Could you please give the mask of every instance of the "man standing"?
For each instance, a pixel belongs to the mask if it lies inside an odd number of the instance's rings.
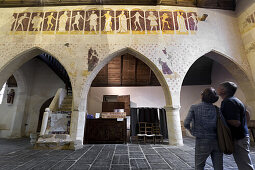
[[[218,92],[218,94],[223,100],[221,104],[221,111],[231,131],[232,136],[234,140],[234,151],[233,156],[238,167],[238,169],[243,170],[253,170],[253,167],[249,152],[250,152],[249,148],[250,142],[248,130],[247,125],[247,119],[249,122],[249,116],[247,111],[246,110],[244,105],[238,98],[234,97],[234,95],[237,89],[237,85],[235,83],[231,82],[224,82],[219,85]]]

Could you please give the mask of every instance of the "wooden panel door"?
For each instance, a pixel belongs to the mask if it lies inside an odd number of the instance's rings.
[[[130,117],[130,95],[125,95],[121,96],[118,96],[118,102],[124,102],[125,104],[125,111],[128,117],[129,115]]]

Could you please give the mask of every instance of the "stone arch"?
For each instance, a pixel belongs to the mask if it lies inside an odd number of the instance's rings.
[[[26,50],[20,53],[15,55],[13,58],[3,65],[0,69],[0,86],[2,86],[7,79],[19,68],[25,63],[38,55],[44,53],[46,53],[50,55],[59,61],[63,67],[67,70],[65,66],[60,60],[49,52],[39,47],[33,47],[33,48]],[[67,73],[70,79],[71,83],[72,87],[73,86],[72,84],[71,77],[68,72]]]
[[[45,50],[38,47],[34,47],[17,54],[16,54],[7,62],[0,68],[0,86],[2,86],[11,75],[14,74],[15,79],[17,80],[18,86],[22,87],[22,89],[19,93],[25,94],[27,91],[26,84],[27,84],[22,77],[24,77],[22,72],[21,71],[17,71],[21,66],[30,60],[43,53],[46,53],[50,55],[56,59],[64,68],[66,70],[70,80],[71,84],[73,87],[73,83],[71,77],[64,64],[60,59],[60,57],[56,57],[49,52]],[[12,132],[13,130],[12,136],[17,137],[24,135],[25,129],[26,128],[22,126],[26,123],[23,121],[26,121],[24,117],[19,116],[13,120],[14,124],[16,124],[14,128],[13,126]],[[19,105],[20,109],[19,110],[25,109],[25,106],[21,105]],[[25,100],[27,96],[23,95],[21,99]],[[22,120],[19,119],[24,119]],[[23,124],[21,125],[18,124]],[[22,133],[19,132],[21,131]]]
[[[244,94],[246,99],[246,104],[250,106],[254,111],[255,107],[255,84],[250,73],[242,67],[242,65],[236,61],[231,57],[221,52],[215,50],[211,50],[211,51],[206,53],[202,56],[201,56],[191,63],[190,64],[185,73],[185,74],[186,75],[189,69],[193,64],[198,59],[204,56],[205,56],[217,62],[223,66],[233,77],[237,82],[239,87],[240,87]],[[253,112],[252,117],[255,118],[255,113],[254,114]],[[184,79],[185,76],[183,78]]]
[[[132,55],[137,58],[144,62],[147,66],[148,65],[155,74],[160,83],[164,93],[165,97],[166,105],[168,106],[172,106],[172,99],[170,91],[167,83],[162,73],[158,68],[152,61],[142,54],[135,50],[131,48],[125,48],[120,50],[119,50],[111,54],[98,64],[91,73],[88,77],[84,88],[83,88],[81,104],[80,102],[79,107],[79,111],[85,111],[87,107],[85,106],[88,104],[83,102],[86,101],[87,101],[87,96],[92,82],[101,69],[113,59],[114,57],[128,53],[128,54]]]

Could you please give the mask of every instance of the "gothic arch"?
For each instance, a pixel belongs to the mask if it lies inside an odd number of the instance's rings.
[[[255,84],[252,79],[251,75],[245,70],[244,70],[240,64],[227,55],[215,50],[211,50],[211,51],[198,58],[205,56],[217,62],[223,66],[233,77],[237,82],[239,87],[240,87],[244,94],[246,99],[246,103],[253,108],[254,111],[255,107]],[[186,70],[185,74],[186,75],[189,69],[197,59],[191,63],[187,70]],[[255,117],[255,113],[253,113],[253,117]],[[185,76],[183,78],[184,79]]]
[[[85,111],[87,106],[87,103],[84,101],[87,101],[87,96],[92,82],[100,70],[114,58],[114,57],[128,53],[128,54],[132,55],[137,58],[144,62],[147,66],[148,65],[155,74],[160,83],[165,95],[166,106],[172,106],[172,100],[169,88],[167,83],[162,73],[158,68],[152,61],[142,54],[131,48],[126,48],[119,50],[111,54],[98,64],[91,73],[88,77],[85,85],[82,92],[82,97],[81,101],[79,105],[79,111]]]
[[[64,64],[57,58],[49,52],[45,50],[40,48],[41,47],[33,47],[33,48],[26,50],[18,54],[17,54],[10,60],[4,65],[0,68],[0,86],[2,86],[9,77],[24,64],[28,61],[40,54],[45,53],[49,54],[50,55],[59,61],[61,64],[65,69],[66,70],[72,84],[71,78]]]

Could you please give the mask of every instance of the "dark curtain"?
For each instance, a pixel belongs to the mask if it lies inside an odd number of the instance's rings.
[[[141,122],[155,123],[159,123],[158,110],[157,108],[131,108],[130,114],[131,116],[131,136],[136,136],[136,135],[138,132],[138,123]],[[160,117],[160,128],[162,128],[161,125],[165,124],[166,127],[166,117],[164,117]],[[164,134],[166,131],[166,137],[167,135],[167,126],[165,131],[165,129],[163,130]],[[164,114],[162,112],[161,116]],[[161,124],[161,120],[163,121]],[[160,110],[162,110],[161,108]],[[165,138],[165,135],[164,136]]]
[[[130,122],[131,136],[136,136],[136,135],[138,132],[138,112],[137,114],[138,109],[136,108],[131,108],[130,113],[130,120],[131,118]]]
[[[163,134],[164,139],[167,139],[168,138],[168,134],[167,123],[166,112],[164,108],[160,109],[159,108],[160,123],[160,129],[162,136]]]

